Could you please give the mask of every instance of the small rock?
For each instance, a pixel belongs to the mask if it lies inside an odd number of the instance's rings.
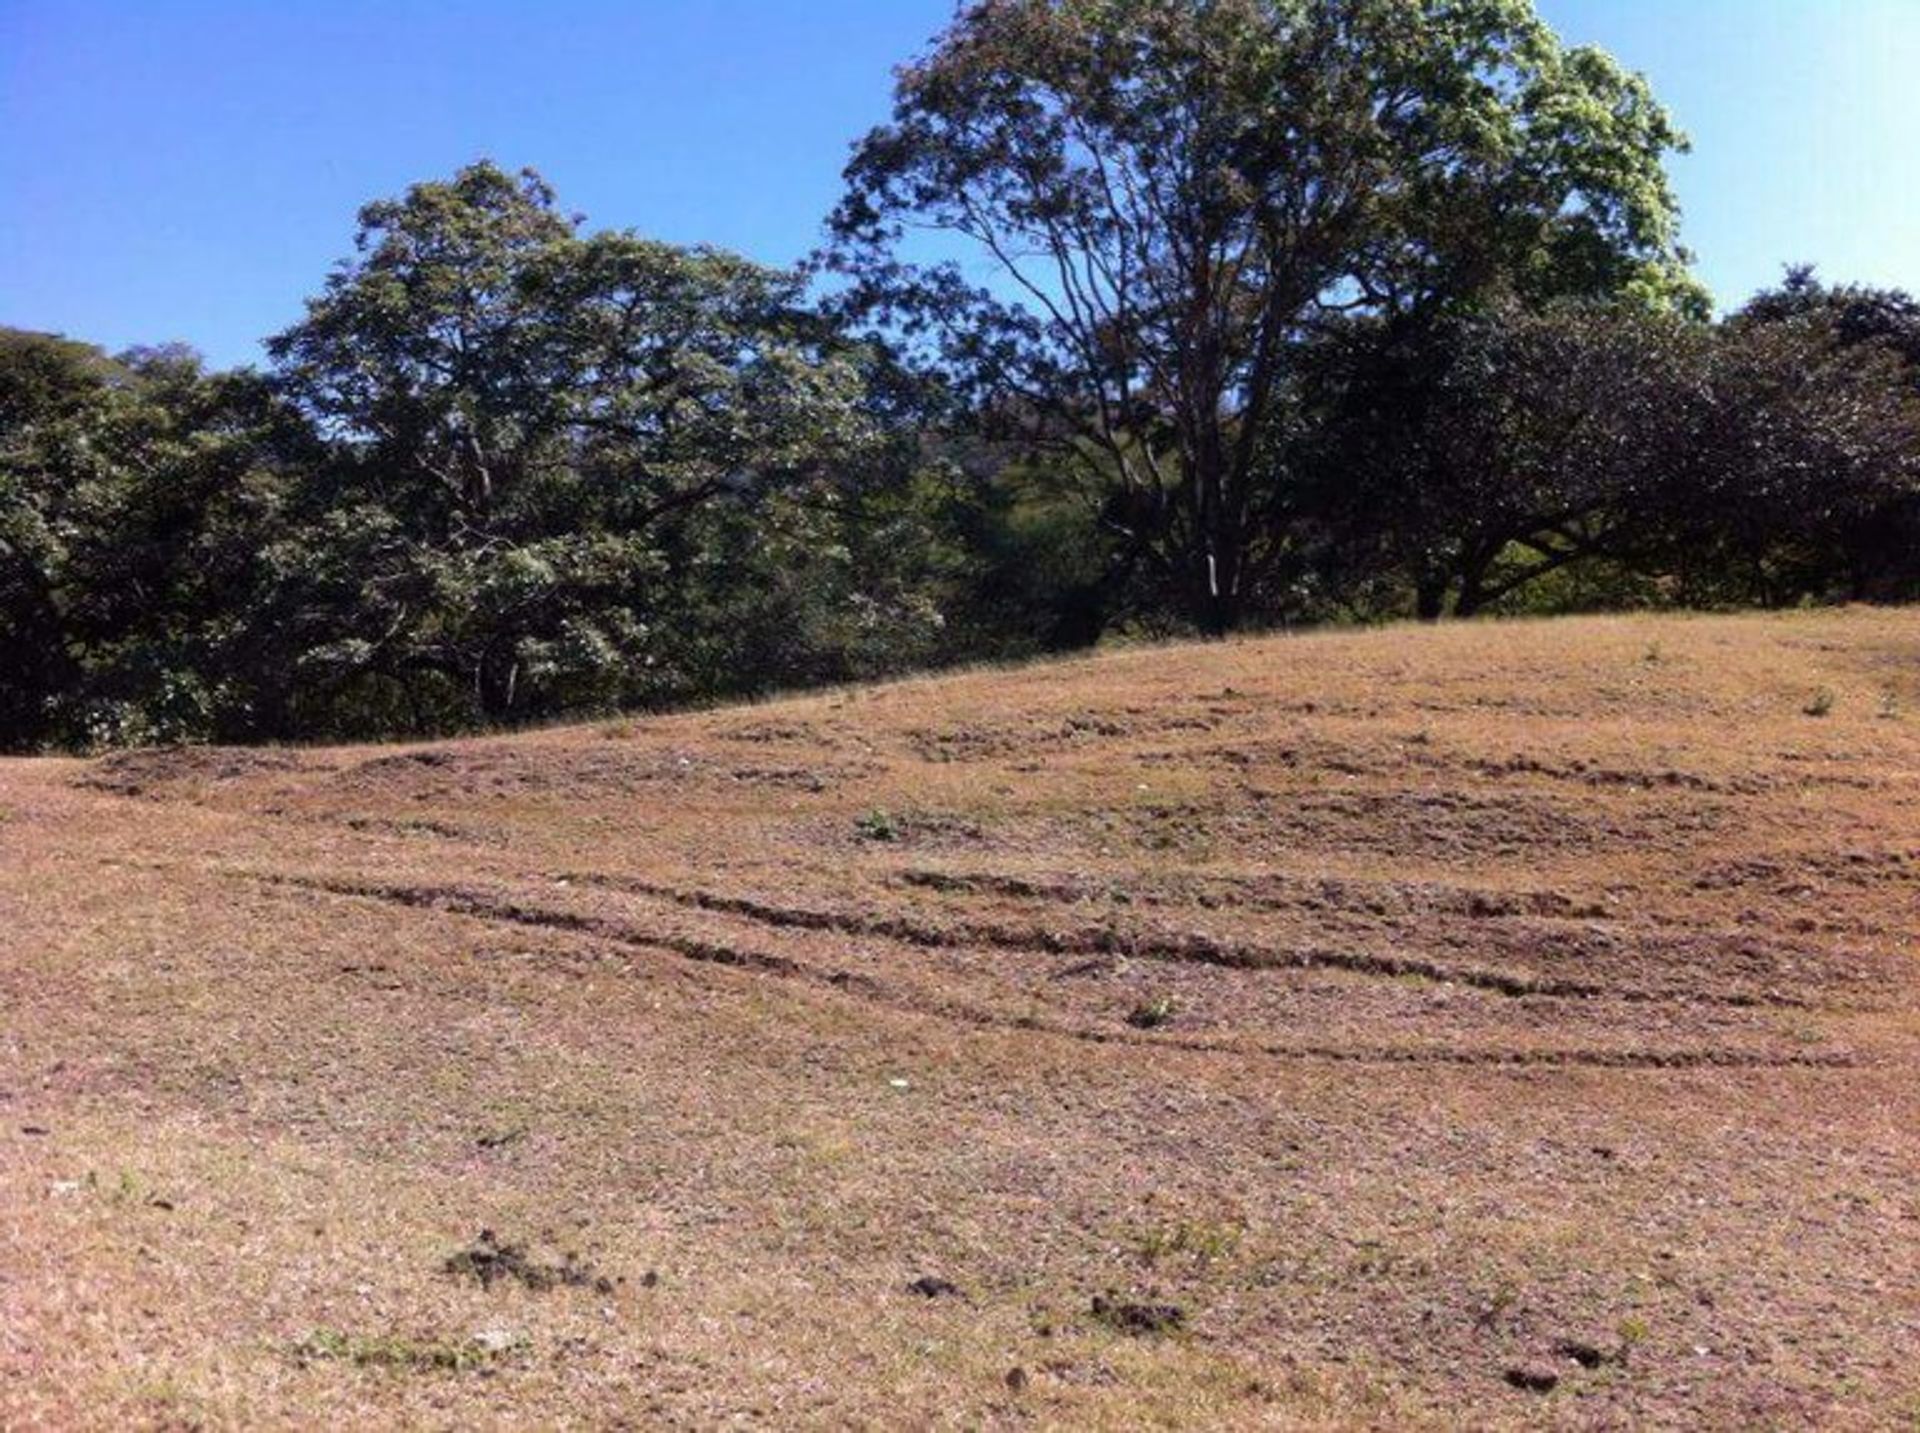
[[[1504,1376],[1506,1382],[1515,1389],[1542,1394],[1552,1392],[1560,1383],[1560,1375],[1551,1369],[1536,1365],[1509,1367]]]
[[[521,1344],[523,1336],[514,1330],[499,1326],[495,1326],[481,1330],[473,1336],[472,1341],[476,1348],[490,1355],[498,1355],[514,1349]]]

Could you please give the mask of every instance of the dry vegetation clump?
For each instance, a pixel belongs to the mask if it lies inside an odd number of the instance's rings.
[[[1117,653],[1046,668],[917,681],[732,711],[408,748],[265,753],[194,750],[0,766],[0,1426],[848,1424],[1904,1426],[1920,1399],[1920,724],[1920,626],[1908,611],[1719,619],[1640,618],[1361,633]]]

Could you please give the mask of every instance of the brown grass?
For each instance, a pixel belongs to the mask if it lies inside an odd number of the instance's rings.
[[[1920,615],[1853,612],[1746,619],[1646,618],[1412,630],[1138,651],[681,717],[403,749],[174,752],[0,764],[0,1427],[771,1424],[885,1426],[1916,1425],[1920,1404],[1920,717]]]

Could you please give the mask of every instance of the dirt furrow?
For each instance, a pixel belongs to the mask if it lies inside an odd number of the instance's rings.
[[[1749,1069],[1766,1070],[1854,1068],[1860,1061],[1850,1051],[1778,1052],[1733,1047],[1671,1048],[1471,1048],[1437,1045],[1330,1045],[1322,1043],[1212,1040],[1090,1028],[1039,1017],[1006,1015],[977,1005],[789,957],[671,932],[642,931],[624,922],[534,906],[461,887],[427,887],[254,872],[236,873],[261,883],[599,939],[631,949],[664,951],[687,960],[787,979],[863,999],[897,1011],[975,1027],[1047,1035],[1091,1044],[1220,1056],[1388,1065],[1440,1065],[1487,1068],[1589,1068],[1623,1070]]]
[[[1327,970],[1386,978],[1417,978],[1482,990],[1514,998],[1609,999],[1632,1003],[1708,1004],[1738,1008],[1806,1008],[1806,1001],[1775,992],[1674,992],[1534,976],[1482,967],[1455,965],[1422,958],[1308,946],[1287,947],[1221,939],[1201,933],[1155,934],[1097,925],[1065,929],[966,921],[946,926],[909,917],[801,907],[605,874],[571,873],[561,879],[701,910],[740,916],[770,926],[883,938],[928,948],[987,947],[1048,954],[1108,955],[1245,970]]]

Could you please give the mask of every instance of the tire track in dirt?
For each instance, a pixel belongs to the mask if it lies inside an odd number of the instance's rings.
[[[851,996],[903,1013],[935,1018],[975,1028],[1047,1035],[1096,1045],[1243,1058],[1247,1056],[1374,1065],[1442,1065],[1475,1068],[1588,1068],[1626,1071],[1852,1069],[1863,1062],[1850,1052],[1768,1052],[1721,1047],[1694,1049],[1472,1049],[1442,1046],[1386,1046],[1216,1041],[1089,1028],[1032,1016],[1008,1016],[978,1006],[908,990],[854,972],[825,969],[808,961],[673,932],[642,931],[623,921],[536,906],[463,887],[406,885],[251,871],[230,871],[222,874],[270,886],[364,900],[607,941],[632,950],[663,951],[689,961],[800,982],[827,992]]]
[[[956,871],[930,867],[907,867],[892,873],[891,879],[902,886],[941,893],[984,894],[1061,904],[1077,904],[1123,888],[1129,904],[1280,911],[1332,909],[1364,915],[1442,915],[1489,919],[1517,917],[1590,921],[1618,920],[1618,911],[1601,901],[1581,901],[1561,891],[1536,889],[1504,890],[1429,882],[1269,874],[1158,878],[1136,888],[1065,876],[1017,875],[993,871]]]
[[[1897,933],[1863,920],[1796,926],[1797,942],[1709,916],[1648,918],[1634,914],[1633,891],[1622,887],[1583,897],[1549,887],[1506,888],[1340,875],[1308,876],[1276,872],[1183,874],[1111,872],[1103,877],[906,865],[885,878],[904,889],[963,897],[986,896],[1050,907],[1134,908],[1187,915],[1255,912],[1376,926],[1385,937],[1407,936],[1420,921],[1420,932],[1447,946],[1488,945],[1498,950],[1530,937],[1559,948],[1599,945],[1604,952],[1631,952],[1638,965],[1695,978],[1645,981],[1632,988],[1624,977],[1606,988],[1617,998],[1788,1009],[1885,1008],[1862,994],[1862,955],[1856,948],[1834,949],[1813,939],[1883,940]],[[1820,996],[1790,996],[1780,993],[1782,983],[1808,979],[1810,967],[1827,962],[1842,966],[1817,975]]]
[[[1810,1002],[1776,993],[1724,992],[1670,992],[1554,978],[1534,977],[1480,967],[1454,965],[1423,958],[1338,950],[1315,946],[1283,947],[1225,940],[1202,934],[1168,936],[1090,925],[1067,930],[969,921],[948,927],[899,915],[876,915],[793,906],[617,876],[573,872],[561,879],[713,913],[740,916],[768,926],[889,939],[924,948],[948,949],[982,947],[1048,954],[1107,955],[1245,970],[1325,970],[1390,979],[1413,977],[1472,988],[1514,998],[1610,999],[1637,1004],[1700,1004],[1737,1008],[1806,1009]]]
[[[344,897],[374,900],[396,905],[609,940],[628,945],[664,950],[691,961],[745,969],[787,978],[814,979],[836,988],[878,983],[847,971],[823,972],[813,965],[780,955],[746,950],[675,933],[640,932],[624,923],[588,915],[529,906],[459,886],[386,885],[374,882],[253,872],[231,873],[259,883]]]

